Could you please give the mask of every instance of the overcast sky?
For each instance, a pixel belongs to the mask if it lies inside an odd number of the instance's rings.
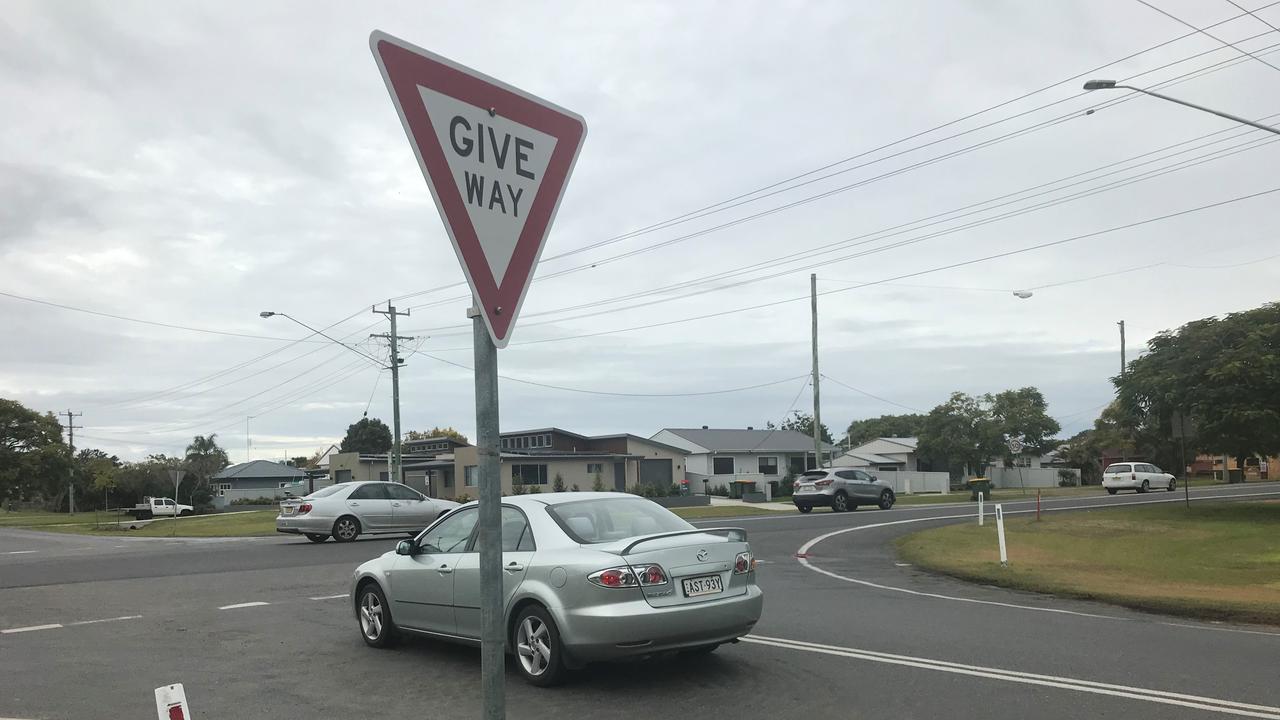
[[[376,3],[6,3],[0,14],[0,292],[89,310],[229,335],[142,324],[0,296],[0,394],[42,411],[83,411],[76,440],[131,458],[180,450],[193,434],[216,433],[235,461],[244,460],[247,415],[256,459],[308,454],[338,440],[363,411],[390,421],[390,379],[360,357],[261,310],[284,312],[385,357],[367,334],[388,329],[370,305],[403,295],[400,333],[417,337],[401,379],[404,430],[451,424],[474,438],[472,361],[463,276],[367,45],[370,30],[383,30],[581,113],[590,128],[511,344],[498,358],[505,377],[585,391],[653,395],[755,389],[690,397],[618,397],[501,381],[503,430],[556,426],[583,433],[629,432],[647,436],[664,427],[760,427],[796,408],[811,412],[808,273],[818,273],[823,420],[837,432],[853,419],[934,407],[956,390],[979,394],[1033,384],[1043,390],[1066,435],[1089,425],[1107,399],[1120,362],[1117,320],[1126,320],[1130,359],[1160,330],[1273,300],[1280,281],[1278,192],[1123,229],[1115,228],[1280,187],[1280,148],[1263,133],[1167,103],[1114,91],[1079,96],[1083,73],[1150,86],[1207,68],[1167,92],[1254,119],[1279,112],[1280,71],[1196,33],[1131,0],[1048,3],[916,1],[887,3]],[[1280,48],[1280,34],[1247,15],[1208,31],[1253,53]],[[1152,0],[1198,28],[1242,14],[1225,0]],[[948,269],[950,265],[1080,236],[1068,242]],[[1258,15],[1280,26],[1280,5]]]

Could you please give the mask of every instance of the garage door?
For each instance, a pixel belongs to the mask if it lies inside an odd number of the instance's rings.
[[[656,487],[667,488],[674,482],[673,475],[673,463],[671,459],[647,459],[640,462],[639,475],[639,480],[642,485],[651,485]]]

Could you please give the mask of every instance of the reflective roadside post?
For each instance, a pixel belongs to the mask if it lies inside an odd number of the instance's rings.
[[[995,506],[995,512],[998,540],[1001,567],[1008,567],[1008,560],[1002,507],[1001,503]]]

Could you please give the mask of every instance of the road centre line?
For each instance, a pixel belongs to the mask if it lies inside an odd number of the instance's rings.
[[[270,602],[258,601],[253,601],[251,602],[239,603],[218,607],[218,610],[227,610],[244,608],[270,605]]]
[[[35,553],[39,550],[20,550],[18,551],[8,551],[4,554],[11,555],[17,555]]]
[[[10,634],[44,630],[62,628],[63,624],[49,624],[12,628],[0,630],[0,634]]]
[[[124,616],[91,620],[79,621],[67,623],[67,626],[76,626],[94,624],[141,619],[142,615],[133,615],[129,616]]]
[[[833,537],[852,532],[913,523],[943,520],[968,519],[976,517],[975,511],[963,514],[915,518],[844,528],[812,538],[796,551],[797,561],[807,568],[821,574],[844,581],[878,589],[937,599],[1084,617],[1122,621],[1129,618],[1062,609],[1023,605],[1012,603],[939,594],[886,585],[843,575],[823,569],[811,563],[806,556],[814,546]],[[1243,498],[1280,495],[1279,491],[1277,492],[1204,496],[1194,499],[1198,501],[1227,498]],[[1245,632],[1241,629],[1165,623],[1167,625],[1205,630]],[[1184,502],[1184,497],[1171,499],[1128,502],[1116,506],[1156,504],[1174,502]],[[1043,512],[1088,509],[1093,509],[1096,505],[1043,508]],[[1036,509],[1010,510],[1008,515],[1035,513]],[[1256,631],[1247,631],[1259,634],[1280,636],[1279,634]]]
[[[1180,706],[1225,714],[1274,720],[1280,720],[1280,707],[1258,705],[1214,698],[1071,678],[1037,674],[991,667],[977,666],[912,656],[898,655],[854,648],[848,648],[762,636],[749,635],[740,639],[744,642],[881,663],[972,676],[987,679],[1057,688],[1080,692],[1126,698],[1161,704]]]

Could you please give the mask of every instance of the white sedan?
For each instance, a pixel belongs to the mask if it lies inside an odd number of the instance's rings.
[[[410,487],[399,483],[374,481],[340,483],[319,490],[303,498],[282,501],[277,519],[277,532],[304,535],[313,542],[321,543],[331,536],[338,542],[350,542],[361,534],[404,533],[415,535],[458,504],[452,501],[428,498]]]
[[[1162,488],[1170,492],[1176,489],[1176,480],[1174,476],[1151,464],[1134,462],[1112,464],[1106,467],[1103,473],[1103,485],[1112,496],[1120,489],[1131,489],[1144,494],[1154,488]]]

